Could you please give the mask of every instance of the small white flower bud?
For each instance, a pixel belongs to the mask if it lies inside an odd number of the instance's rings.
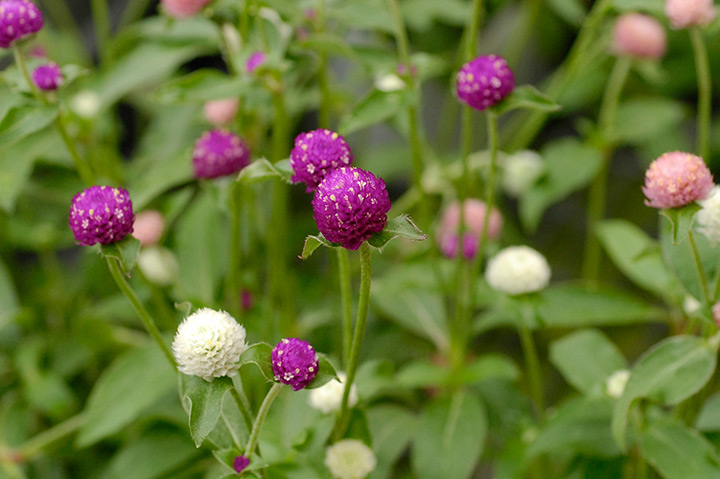
[[[176,259],[172,252],[166,248],[157,246],[141,247],[138,257],[138,266],[147,279],[154,284],[163,287],[168,286],[174,283],[179,273],[179,267]]]
[[[720,243],[720,187],[714,186],[707,198],[696,202],[702,207],[697,213],[695,217],[698,231],[714,244]]]
[[[338,442],[327,448],[325,462],[325,464],[336,479],[363,479],[375,469],[376,465],[376,459],[374,454],[371,449],[362,442],[355,439],[346,439]]]
[[[505,248],[489,261],[485,275],[486,280],[492,288],[510,295],[515,295],[537,291],[546,287],[550,281],[551,270],[544,256],[532,248],[525,246],[516,246]]]
[[[516,153],[505,158],[502,164],[503,169],[502,178],[502,187],[510,196],[517,197],[527,192],[544,172],[544,164],[542,158],[537,152],[529,150],[525,150]]]
[[[91,90],[86,90],[80,92],[73,97],[70,102],[70,109],[79,116],[86,119],[91,119],[97,116],[100,111],[102,105],[99,95],[95,92]]]
[[[310,406],[326,414],[340,410],[345,384],[347,378],[344,373],[338,373],[338,377],[340,381],[336,380],[332,380],[320,387],[310,391],[309,400]],[[351,387],[348,403],[350,408],[354,407],[358,401],[358,395],[356,387],[354,383]]]
[[[389,92],[403,90],[406,86],[405,82],[398,76],[394,74],[387,74],[379,77],[375,80],[375,87],[380,91],[385,92]]]
[[[613,398],[617,398],[621,397],[623,393],[631,373],[629,370],[623,369],[614,372],[606,381],[606,391],[607,395]]]

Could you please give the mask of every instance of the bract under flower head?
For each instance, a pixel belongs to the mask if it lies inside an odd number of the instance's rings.
[[[375,469],[377,462],[373,451],[361,441],[356,439],[344,439],[327,448],[325,460],[325,464],[336,479],[362,479],[366,477]]]
[[[5,48],[9,48],[15,41],[32,34],[36,33],[43,27],[44,23],[43,15],[37,6],[32,2],[28,0],[5,0],[0,3],[0,47]]]
[[[32,79],[35,85],[41,90],[50,91],[57,90],[63,83],[63,76],[60,67],[55,63],[51,63],[39,66],[32,72]]]
[[[712,175],[702,159],[698,156],[688,153],[676,151],[664,154],[652,162],[645,175],[645,184],[642,189],[647,199],[644,203],[648,206],[658,208],[676,208],[707,197],[714,186]]]
[[[312,346],[308,343],[297,338],[286,338],[281,341],[273,348],[271,356],[272,366],[275,380],[291,386],[294,391],[302,389],[311,383],[317,374],[319,366],[318,356]]]
[[[515,84],[514,74],[503,58],[496,55],[485,55],[477,58],[463,65],[457,76],[457,93],[460,100],[476,110],[484,110],[497,104],[510,94],[514,88]]]
[[[329,242],[339,243],[347,249],[356,250],[362,243],[373,235],[383,230],[387,221],[387,214],[391,206],[385,182],[371,173],[354,167],[343,167],[329,171],[318,187],[312,202],[315,220],[319,230]]]
[[[667,43],[666,33],[662,25],[651,16],[637,13],[630,13],[618,16],[613,29],[613,49],[616,54],[630,56],[635,58],[658,59],[665,54]]]
[[[161,0],[162,5],[169,16],[179,19],[191,17],[202,11],[211,0]]]
[[[249,149],[240,137],[225,130],[217,129],[205,133],[197,140],[193,153],[193,164],[196,178],[214,178],[229,175],[239,171],[249,164]]]
[[[476,199],[469,199],[465,200],[464,215],[466,232],[463,238],[463,253],[466,258],[470,259],[474,257],[481,240],[487,207],[485,203]],[[458,240],[461,212],[461,205],[458,201],[447,206],[443,214],[438,232],[438,243],[442,252],[446,257],[453,258],[457,255]],[[491,240],[499,238],[503,223],[501,213],[494,207],[489,219],[487,237]]]
[[[701,27],[706,26],[714,20],[716,15],[716,10],[712,0],[666,0],[665,5],[665,12],[673,28],[678,29],[697,26]]]
[[[172,350],[178,365],[178,370],[184,374],[198,376],[209,382],[217,377],[232,376],[236,374],[239,367],[237,363],[240,356],[247,348],[245,328],[226,312],[203,308],[188,316],[179,326],[172,345]]]
[[[535,250],[527,246],[513,246],[502,250],[488,262],[485,277],[489,285],[494,289],[510,295],[516,295],[538,291],[546,287],[550,281],[551,270],[544,256]]]
[[[128,192],[122,188],[115,188],[108,186],[93,186],[77,194],[73,198],[69,214],[69,225],[78,244],[89,246],[97,243],[110,244],[121,240],[133,231],[134,214],[132,208],[132,204]]]
[[[353,156],[349,146],[343,137],[337,133],[326,129],[320,129],[302,133],[296,137],[294,147],[291,152],[290,159],[290,164],[294,172],[291,179],[295,183],[303,182],[307,184],[306,192],[310,192],[315,190],[328,171],[344,166],[350,166],[353,161]]]

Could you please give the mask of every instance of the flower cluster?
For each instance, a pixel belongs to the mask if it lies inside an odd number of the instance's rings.
[[[698,156],[682,152],[676,151],[664,154],[652,162],[645,175],[645,184],[642,190],[647,198],[646,205],[657,208],[676,208],[707,197],[714,186],[712,175],[702,159]]]
[[[460,100],[476,110],[484,110],[497,104],[510,94],[514,88],[515,84],[514,75],[504,58],[494,55],[486,55],[477,58],[463,65],[457,76],[457,94]]]
[[[317,374],[319,365],[317,354],[310,344],[302,340],[295,338],[286,338],[281,341],[273,348],[271,356],[272,367],[275,380],[291,386],[294,391],[302,389],[309,385],[314,379]]]
[[[510,295],[516,295],[538,291],[546,287],[549,283],[551,272],[550,268],[544,256],[535,250],[527,246],[513,246],[502,250],[488,262],[485,277],[489,285],[494,289]]]
[[[290,157],[290,164],[294,172],[291,179],[295,183],[305,182],[307,186],[306,192],[311,192],[315,190],[328,171],[353,164],[353,156],[350,148],[343,137],[337,133],[326,129],[320,129],[303,133],[296,137]]]
[[[249,164],[250,153],[248,148],[240,137],[225,130],[219,129],[205,132],[195,144],[192,161],[196,177],[201,178],[214,178],[233,174],[239,171]]]
[[[78,244],[88,246],[96,244],[110,244],[121,240],[133,231],[134,215],[130,198],[128,192],[122,188],[115,188],[108,186],[93,186],[77,194],[73,197],[69,215],[69,225]]]
[[[0,47],[5,48],[9,48],[15,42],[20,39],[38,32],[44,26],[44,21],[42,13],[34,3],[28,0],[5,0],[0,3]]]

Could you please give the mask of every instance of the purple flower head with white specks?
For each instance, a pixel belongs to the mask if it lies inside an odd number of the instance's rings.
[[[460,100],[476,110],[482,111],[497,104],[510,94],[514,88],[515,82],[513,73],[504,58],[494,55],[485,55],[477,58],[463,65],[457,76],[457,93]]]
[[[234,459],[233,466],[234,470],[239,474],[243,472],[243,470],[249,466],[250,462],[249,458],[245,456],[241,455],[242,456],[238,456]]]
[[[314,217],[319,230],[327,240],[352,250],[358,249],[363,242],[384,229],[391,205],[384,181],[371,173],[354,167],[343,167],[329,171],[317,188],[313,200]]]
[[[37,32],[43,27],[44,23],[43,15],[35,4],[27,0],[5,0],[0,3],[0,47],[4,48],[8,48],[16,41],[22,38]]]
[[[271,356],[272,366],[275,380],[291,386],[295,392],[306,387],[311,383],[317,374],[319,365],[317,354],[310,344],[302,340],[295,338],[286,338],[281,341],[273,348]]]
[[[69,224],[77,242],[81,245],[89,246],[97,243],[108,244],[118,242],[133,231],[134,214],[132,208],[132,204],[128,192],[122,188],[115,188],[108,186],[93,186],[73,196],[72,204],[69,214]]]
[[[290,156],[290,164],[294,172],[292,178],[293,183],[303,182],[307,184],[307,193],[315,190],[328,171],[344,166],[350,166],[353,161],[353,155],[344,138],[337,133],[326,129],[319,129],[298,135],[295,140],[295,144]]]
[[[32,72],[32,80],[39,89],[46,91],[53,91],[58,89],[63,83],[63,76],[60,67],[55,63],[51,63],[39,66]]]
[[[205,132],[196,143],[193,153],[193,164],[196,178],[214,178],[233,174],[241,170],[249,164],[250,153],[248,148],[240,137],[225,130],[219,129]]]
[[[252,74],[265,62],[267,55],[263,52],[259,51],[251,54],[246,63],[246,69],[247,73]]]

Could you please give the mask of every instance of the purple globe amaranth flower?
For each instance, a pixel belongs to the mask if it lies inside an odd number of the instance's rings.
[[[53,91],[58,89],[63,83],[63,76],[60,67],[55,63],[51,63],[39,66],[32,72],[32,80],[39,89],[47,91]]]
[[[43,15],[36,5],[30,1],[26,0],[5,0],[0,2],[0,47],[4,48],[8,48],[16,41],[22,38],[37,32],[43,27],[44,23]]]
[[[214,178],[228,175],[238,172],[249,164],[249,149],[240,137],[226,130],[218,129],[205,132],[195,144],[192,160],[196,178]]]
[[[650,165],[645,176],[645,184],[642,189],[647,199],[644,203],[648,206],[658,208],[674,208],[683,206],[695,201],[705,199],[710,193],[714,185],[712,175],[701,157],[688,153],[676,151],[663,154]]]
[[[69,224],[77,242],[81,245],[89,246],[97,243],[110,244],[121,240],[133,231],[134,215],[130,198],[128,192],[122,188],[115,188],[108,186],[93,186],[77,194],[73,198],[69,214]]]
[[[504,58],[494,55],[484,55],[477,58],[463,65],[457,76],[457,93],[460,100],[476,110],[484,110],[497,104],[511,93],[515,85],[514,75]]]
[[[295,140],[295,144],[290,156],[290,164],[293,169],[294,173],[291,179],[295,183],[303,182],[307,184],[307,192],[314,191],[329,170],[351,165],[353,161],[353,155],[344,138],[337,133],[326,129],[320,129],[299,134]]]
[[[245,456],[241,455],[242,456],[238,456],[234,459],[233,466],[234,470],[239,474],[246,468],[249,466],[250,462],[249,458]]]
[[[265,61],[268,56],[263,52],[258,51],[251,54],[246,63],[246,69],[247,73],[251,74],[255,72]]]
[[[312,203],[316,222],[319,230],[329,242],[340,243],[346,249],[357,250],[362,243],[376,233],[383,231],[391,205],[384,181],[371,173],[354,167],[343,167],[329,171],[317,188]]]
[[[317,374],[319,365],[317,354],[310,344],[302,340],[295,338],[286,338],[279,342],[273,349],[271,355],[272,367],[275,380],[291,386],[295,392],[306,387],[311,383]]]

